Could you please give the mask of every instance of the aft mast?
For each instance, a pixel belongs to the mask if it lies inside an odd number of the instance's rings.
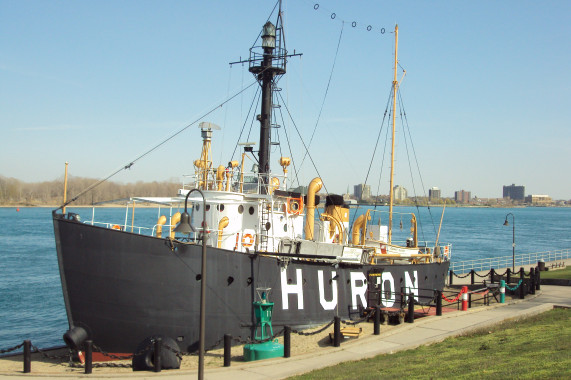
[[[391,244],[392,236],[393,214],[393,208],[394,166],[395,137],[395,128],[396,106],[396,95],[398,88],[397,73],[398,57],[397,59],[398,47],[398,25],[395,25],[395,44],[394,67],[393,94],[393,101],[392,124],[392,137],[391,160],[390,185],[389,200],[389,214],[388,243]]]

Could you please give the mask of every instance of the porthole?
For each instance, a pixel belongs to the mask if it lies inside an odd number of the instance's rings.
[[[287,232],[287,224],[284,224],[283,228],[284,232]]]
[[[252,215],[254,214],[254,208],[255,207],[251,206],[249,208],[249,214]]]
[[[206,207],[206,208],[207,213],[210,209],[210,204],[207,204]]]
[[[239,214],[242,214],[244,210],[244,206],[243,205],[239,205],[238,210]]]
[[[269,222],[268,221],[265,225],[266,232],[267,231],[269,231],[271,227],[271,223]]]
[[[196,281],[200,281],[201,279],[201,274],[197,274],[196,277]]]
[[[223,204],[220,204],[219,207],[219,211],[224,211],[225,207]]]

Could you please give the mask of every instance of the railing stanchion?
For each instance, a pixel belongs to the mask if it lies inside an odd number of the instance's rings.
[[[285,326],[284,329],[284,357],[288,359],[291,355],[291,327],[289,326]]]
[[[340,329],[340,318],[339,316],[335,316],[334,319],[334,347],[339,347],[340,345],[341,336]]]
[[[228,334],[224,334],[224,361],[223,366],[226,367],[230,367],[231,365],[231,347],[232,335]]]
[[[158,337],[157,337],[154,342],[154,372],[161,372],[162,366],[161,358],[162,338]]]
[[[92,373],[93,363],[92,348],[93,350],[93,341],[91,340],[86,340],[85,343],[85,374],[90,374]]]
[[[408,297],[408,309],[407,322],[410,323],[414,323],[414,306],[415,302],[414,297],[412,293],[410,293]]]
[[[437,300],[436,301],[436,315],[438,316],[442,316],[442,292],[441,290],[437,290],[436,293]]]
[[[31,341],[29,340],[24,340],[24,349],[23,368],[23,372],[26,373],[30,373],[31,371]]]
[[[521,284],[520,282],[519,297],[521,299],[525,299],[524,288],[525,283],[524,282],[524,278],[525,272],[523,267],[521,267],[520,270],[520,278]]]
[[[380,307],[378,304],[374,309],[374,335],[380,335]]]

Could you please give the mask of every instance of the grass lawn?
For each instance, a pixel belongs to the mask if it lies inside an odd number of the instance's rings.
[[[560,269],[545,271],[540,272],[540,277],[543,279],[571,279],[571,266],[569,266],[562,269]]]
[[[294,379],[362,379],[397,378],[444,379],[448,378],[481,379],[556,379],[571,378],[571,309],[556,309],[526,319],[507,321],[484,330],[453,338],[449,338],[442,342],[388,355],[380,355],[370,359],[344,363],[296,377]]]

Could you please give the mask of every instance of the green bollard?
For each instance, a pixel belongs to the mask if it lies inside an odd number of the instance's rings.
[[[504,280],[500,280],[500,303],[505,303],[505,282]]]

